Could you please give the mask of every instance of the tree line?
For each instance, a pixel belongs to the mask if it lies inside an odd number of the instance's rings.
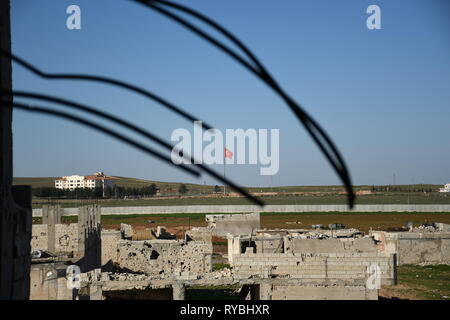
[[[92,199],[111,198],[140,197],[155,196],[160,189],[154,184],[142,187],[123,187],[119,186],[109,187],[105,187],[104,191],[102,187],[97,187],[93,189],[87,188],[77,188],[73,190],[63,189],[58,189],[54,187],[43,187],[33,188],[32,191],[33,196],[41,198],[56,198],[79,199]]]
[[[388,185],[384,186],[372,186],[371,190],[374,192],[425,192],[429,193],[433,191],[437,191],[430,188],[421,187],[415,186],[397,186]]]

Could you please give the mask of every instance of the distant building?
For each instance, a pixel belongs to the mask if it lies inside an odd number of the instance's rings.
[[[75,175],[69,176],[64,176],[59,179],[55,180],[55,188],[60,189],[64,189],[73,190],[77,188],[85,188],[94,189],[101,186],[104,190],[107,187],[114,187],[115,184],[112,177],[104,175],[104,172],[97,172],[92,175],[86,176]]]
[[[439,191],[440,192],[450,192],[450,183],[447,184],[446,185],[445,183],[444,188],[440,188]]]

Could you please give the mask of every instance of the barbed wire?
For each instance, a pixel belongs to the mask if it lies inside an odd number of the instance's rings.
[[[78,110],[84,111],[114,122],[134,131],[153,141],[155,141],[167,149],[178,154],[180,153],[174,146],[155,136],[151,133],[126,121],[92,107],[65,99],[43,94],[19,91],[0,90],[0,95],[7,97],[12,95],[21,97],[38,99],[57,103]],[[38,110],[37,112],[49,114],[76,121],[80,119],[80,123],[102,132],[108,135],[148,153],[171,165],[178,167],[188,173],[197,177],[201,175],[199,172],[182,164],[180,165],[174,164],[170,158],[153,149],[136,142],[132,139],[124,136],[115,131],[102,126],[99,126],[95,123],[82,118],[65,113],[58,112],[53,114],[51,109],[39,107],[35,108],[28,105],[22,104],[12,105],[16,107],[28,111]],[[183,154],[183,157],[195,166],[197,166],[211,176],[228,185],[258,205],[263,206],[264,202],[253,196],[244,189],[233,182],[217,173],[203,164],[198,163],[188,155]],[[9,100],[3,99],[4,103],[9,103]]]
[[[305,128],[340,178],[346,188],[349,207],[353,207],[355,197],[348,169],[339,151],[329,136],[313,118],[296,102],[285,92],[264,66],[248,48],[235,36],[221,25],[195,10],[179,4],[163,0],[131,0],[149,8],[173,20],[204,39],[235,60],[271,88],[288,106],[299,121]],[[121,80],[95,75],[44,72],[23,59],[2,49],[1,54],[9,58],[38,76],[45,79],[94,81],[113,85],[142,95],[160,104],[164,107],[184,118],[193,121],[200,120],[181,108],[151,92]],[[167,157],[159,152],[154,150],[99,124],[71,114],[47,108],[32,106],[21,103],[13,103],[9,100],[4,100],[8,106],[26,111],[50,115],[79,123],[111,136],[164,161],[181,168],[194,176],[200,176],[200,173],[183,165],[176,165]],[[8,98],[12,95],[49,101],[64,105],[96,115],[126,127],[172,151],[173,146],[157,136],[122,119],[85,105],[65,99],[42,94],[20,91],[3,91],[0,93]],[[252,64],[220,41],[195,26],[187,20],[164,8],[164,6],[183,12],[206,23],[223,35],[232,42],[245,54]],[[265,203],[228,179],[216,173],[207,167],[200,164],[195,164],[204,171],[231,187],[248,198],[253,202],[261,206]],[[203,127],[207,129],[214,128],[202,120]]]
[[[179,4],[163,0],[131,0],[147,7],[175,21],[207,41],[228,55],[264,82],[285,101],[288,106],[305,128],[340,178],[346,188],[349,207],[353,208],[355,196],[353,189],[349,172],[345,163],[340,153],[334,143],[328,135],[314,119],[296,102],[290,97],[286,93],[252,52],[235,36],[225,28],[216,22],[195,10]],[[224,44],[207,33],[201,30],[185,19],[163,8],[163,6],[169,7],[176,10],[186,13],[206,23],[237,45],[248,57],[256,66],[253,66],[234,51]]]

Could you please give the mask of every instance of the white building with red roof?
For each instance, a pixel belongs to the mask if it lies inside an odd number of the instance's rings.
[[[66,189],[73,190],[79,188],[85,188],[94,189],[101,186],[104,190],[107,187],[114,187],[115,183],[112,176],[107,176],[102,172],[97,172],[92,175],[86,176],[75,175],[69,176],[64,176],[59,179],[55,179],[55,188],[60,189]]]

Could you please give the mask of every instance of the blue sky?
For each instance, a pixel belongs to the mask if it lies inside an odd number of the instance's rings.
[[[280,83],[330,134],[344,156],[355,184],[390,184],[395,173],[397,183],[450,183],[450,139],[449,130],[450,108],[450,8],[448,0],[344,0],[251,0],[247,1],[227,0],[184,0],[183,3],[208,15],[240,37],[255,53]],[[339,180],[310,138],[280,99],[262,83],[218,50],[163,16],[129,1],[81,0],[15,0],[12,4],[12,48],[14,53],[47,71],[99,74],[121,79],[151,90],[218,128],[280,128],[280,171],[273,178],[259,175],[259,165],[229,165],[226,174],[243,186],[339,184]],[[88,174],[100,170],[112,175],[127,176],[166,181],[183,181],[212,184],[217,182],[206,176],[194,179],[178,170],[97,132],[62,120],[17,111],[14,115],[14,176],[57,176],[73,174]],[[165,110],[155,103],[120,89],[99,84],[68,81],[49,81],[38,78],[19,66],[13,65],[14,89],[45,93],[77,100],[123,117],[168,139],[175,128],[192,129],[193,124]],[[80,5],[82,30],[66,29],[66,8],[72,4]],[[380,5],[382,30],[368,30],[366,8],[372,4]]]

